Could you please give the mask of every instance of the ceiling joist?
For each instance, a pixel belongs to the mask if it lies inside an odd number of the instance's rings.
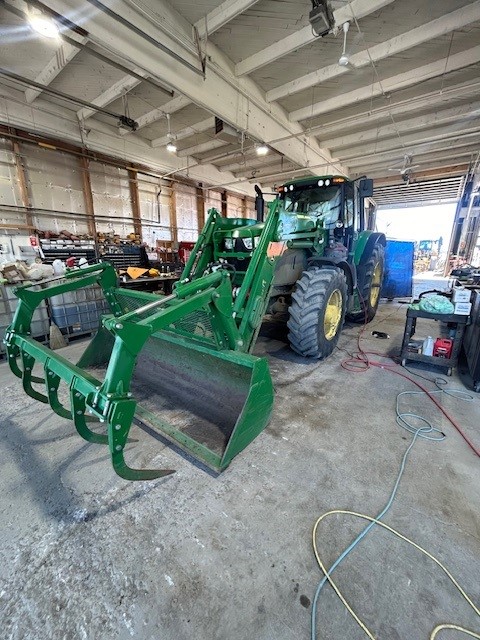
[[[429,93],[423,94],[421,93],[413,98],[396,102],[373,110],[364,111],[354,115],[311,128],[308,133],[319,136],[323,140],[338,133],[342,134],[351,129],[357,129],[362,130],[382,121],[391,122],[392,118],[401,117],[422,112],[434,110],[438,108],[442,109],[446,106],[461,100],[478,96],[480,92],[480,82],[463,84]]]
[[[161,119],[178,111],[191,104],[191,101],[182,96],[178,96],[160,107],[154,109],[141,116],[136,119],[137,125],[136,131],[152,124]],[[119,131],[122,136],[132,132],[123,129]]]
[[[208,151],[222,147],[228,145],[229,143],[223,140],[219,139],[214,139],[203,143],[178,151],[177,155],[180,157],[185,157],[190,156],[194,157]]]
[[[372,61],[376,62],[395,55],[419,45],[454,31],[480,19],[480,0],[447,14],[426,24],[413,29],[353,55],[349,57],[349,66],[341,66],[337,63],[322,68],[293,80],[267,92],[267,101],[274,101],[304,90],[352,71],[369,65]]]
[[[248,75],[254,71],[271,63],[313,42],[318,38],[313,32],[312,27],[309,25],[237,63],[235,67],[235,76],[241,76]],[[394,0],[352,0],[347,4],[334,11],[335,25],[341,25],[345,22],[352,20],[354,16],[359,19],[381,9],[392,2]]]
[[[210,35],[221,28],[236,17],[247,10],[260,0],[226,0],[211,11],[204,17],[194,24],[200,38]]]
[[[383,125],[376,128],[364,130],[336,138],[322,140],[322,144],[336,153],[343,148],[349,149],[361,143],[376,141],[398,137],[399,134],[408,134],[413,132],[440,126],[450,125],[463,127],[473,120],[480,118],[480,102],[473,102],[440,111],[433,114],[427,114],[398,122]],[[394,144],[395,140],[389,143]]]
[[[140,84],[140,80],[138,78],[126,75],[91,101],[93,105],[100,107],[104,107],[127,93],[132,89]],[[85,107],[77,111],[77,116],[80,121],[84,121],[90,117],[95,113],[95,110]]]
[[[339,95],[296,110],[290,113],[290,121],[301,121],[360,102],[371,99],[376,96],[413,86],[427,80],[480,62],[480,44],[474,47],[450,56],[396,75],[375,83]]]
[[[155,139],[151,141],[151,145],[153,148],[164,146],[170,141],[172,135],[175,142],[210,130],[214,132],[214,117],[210,117],[202,121],[191,126],[186,127],[178,131],[173,131],[171,136],[166,135]]]
[[[35,81],[46,86],[50,84],[66,67],[76,55],[80,52],[81,48],[68,43],[62,43],[58,48],[53,56],[47,64],[37,76]],[[25,90],[25,100],[30,104],[42,93],[42,89],[30,87]],[[84,37],[79,44],[86,44],[88,39]]]

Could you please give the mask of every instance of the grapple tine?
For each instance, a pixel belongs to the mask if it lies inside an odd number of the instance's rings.
[[[63,406],[58,397],[58,390],[60,382],[60,377],[48,368],[48,360],[45,364],[45,383],[47,391],[48,400],[52,409],[53,409],[55,413],[61,417],[68,419],[72,419],[72,411]]]
[[[20,350],[18,346],[9,344],[6,340],[6,348],[8,359],[9,365],[12,372],[18,378],[22,379],[23,375],[23,372],[18,365],[18,359],[20,356]]]
[[[112,454],[112,462],[115,472],[121,477],[126,480],[135,481],[149,481],[175,473],[175,470],[134,469],[127,465],[124,460],[123,452],[116,452]]]
[[[122,399],[113,401],[108,424],[108,436],[112,462],[115,472],[121,477],[127,480],[142,481],[151,480],[169,475],[176,472],[174,470],[150,469],[135,469],[127,465],[124,459],[124,449],[136,409],[136,402],[132,400],[126,400]]]
[[[28,395],[34,399],[47,404],[49,403],[49,398],[43,394],[33,389],[32,384],[33,379],[32,372],[35,362],[35,358],[22,349],[21,353],[23,369],[22,380],[23,388]]]
[[[72,386],[70,392],[72,412],[74,423],[77,431],[82,438],[87,441],[92,443],[108,445],[109,442],[107,434],[97,434],[87,427],[85,412],[86,404],[84,396]]]

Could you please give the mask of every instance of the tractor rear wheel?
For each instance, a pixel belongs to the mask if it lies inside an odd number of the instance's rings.
[[[377,244],[374,248],[370,257],[365,266],[365,278],[363,287],[360,291],[360,301],[361,311],[349,315],[349,320],[360,323],[369,322],[375,317],[380,299],[380,292],[383,280],[384,270],[384,262],[385,250],[383,245]]]
[[[325,268],[313,267],[303,273],[301,278],[296,282],[296,289],[292,296],[292,303],[289,309],[289,319],[287,325],[289,330],[288,339],[293,350],[303,356],[322,359],[331,354],[337,343],[344,322],[348,295],[346,280],[342,270],[334,267]]]

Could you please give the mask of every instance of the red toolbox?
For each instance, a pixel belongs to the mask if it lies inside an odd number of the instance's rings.
[[[447,359],[451,357],[453,346],[453,340],[449,339],[441,338],[436,338],[433,349],[433,356],[447,358]]]

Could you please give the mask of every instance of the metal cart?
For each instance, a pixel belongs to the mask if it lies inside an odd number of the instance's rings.
[[[409,361],[420,362],[441,367],[447,369],[447,375],[451,375],[453,368],[457,366],[458,359],[462,344],[464,332],[469,319],[468,315],[430,313],[423,311],[408,308],[401,352],[401,361],[403,367]],[[447,358],[435,356],[430,356],[409,351],[408,346],[410,341],[416,330],[417,318],[422,318],[447,324],[449,332],[453,341],[451,356]]]

